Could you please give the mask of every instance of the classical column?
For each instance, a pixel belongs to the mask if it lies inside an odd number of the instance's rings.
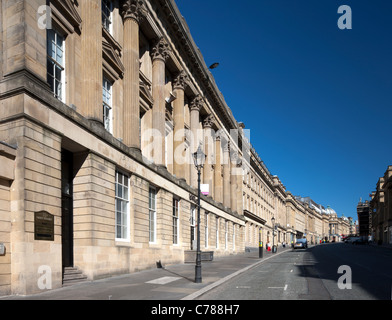
[[[241,216],[243,213],[243,192],[242,188],[243,184],[243,175],[242,160],[240,157],[237,163],[237,173],[236,177],[237,181],[237,190],[236,194],[237,198],[237,211]]]
[[[97,0],[80,1],[81,7],[81,16],[83,23],[83,28],[81,33],[82,71],[82,105],[83,115],[87,118],[103,124],[103,115],[102,92],[103,83],[102,78],[102,34],[101,7]]]
[[[204,167],[203,175],[203,179],[204,184],[209,184],[209,195],[213,197],[214,193],[213,176],[213,165],[215,161],[214,159],[215,157],[214,151],[215,147],[214,142],[214,135],[212,127],[215,120],[214,116],[210,114],[204,119],[203,124],[203,130],[204,138],[203,136],[204,146],[204,152],[206,155],[206,159]]]
[[[200,142],[200,138],[198,134],[200,111],[204,103],[203,98],[199,95],[197,95],[192,101],[190,106],[191,112],[190,118],[191,140],[190,152],[192,153],[196,152]],[[191,165],[191,186],[195,188],[197,188],[197,171],[194,165]]]
[[[227,207],[231,207],[231,199],[230,195],[231,195],[230,179],[231,174],[230,173],[230,167],[231,163],[230,158],[230,145],[228,140],[226,140],[225,142],[224,140],[223,151],[223,205]]]
[[[231,160],[230,179],[230,193],[231,207],[232,211],[237,211],[237,173],[238,153],[234,152],[230,160]]]
[[[141,149],[139,135],[140,118],[139,97],[139,25],[148,13],[143,0],[123,0],[121,3],[121,14],[123,18],[124,27],[123,56],[124,67],[123,92],[123,142],[128,146],[139,150]]]
[[[214,179],[214,200],[221,203],[223,202],[223,195],[222,174],[221,153],[221,138],[218,134],[215,140],[215,158]]]
[[[165,103],[166,105],[165,96],[165,92],[164,88],[165,84],[165,63],[169,55],[170,49],[168,44],[163,37],[156,40],[152,47],[151,53],[152,61],[152,94],[154,102],[153,104],[152,123],[154,132],[153,153],[153,158],[156,165],[165,167]]]
[[[186,157],[185,139],[184,116],[185,118],[184,109],[184,91],[187,84],[188,78],[185,72],[181,71],[174,79],[173,84],[173,93],[176,98],[173,102],[173,123],[174,121],[173,130],[173,169],[175,175],[179,178],[185,179],[185,174],[186,162],[189,161]]]

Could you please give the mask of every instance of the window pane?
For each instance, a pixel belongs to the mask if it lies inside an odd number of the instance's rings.
[[[55,34],[53,29],[48,29],[47,32],[47,52],[48,56],[54,57],[55,51],[55,42],[54,44],[55,38]]]

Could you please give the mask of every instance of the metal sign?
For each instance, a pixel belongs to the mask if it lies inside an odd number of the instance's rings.
[[[51,214],[45,211],[34,212],[34,238],[35,240],[39,240],[54,241],[54,216]]]

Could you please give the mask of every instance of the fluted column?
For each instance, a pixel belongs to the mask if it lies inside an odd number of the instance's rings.
[[[148,13],[143,0],[122,0],[121,13],[124,25],[123,57],[124,67],[123,92],[123,142],[128,146],[140,150],[141,148],[139,134],[140,128],[139,85],[139,25]]]
[[[221,203],[223,202],[223,191],[222,178],[221,149],[221,137],[217,134],[215,141],[215,155],[214,176],[214,200]]]
[[[192,100],[190,107],[191,111],[190,119],[191,135],[191,144],[190,148],[191,156],[196,151],[198,147],[200,142],[200,138],[198,135],[199,124],[200,110],[204,103],[203,98],[199,95]],[[194,165],[192,163],[191,168],[191,186],[197,189],[197,171]]]
[[[204,146],[204,152],[206,155],[206,159],[204,167],[203,176],[203,180],[204,184],[209,184],[209,195],[213,197],[214,193],[213,176],[213,172],[214,156],[215,158],[214,151],[214,145],[213,136],[214,136],[212,127],[215,119],[213,115],[210,115],[205,118],[203,122]]]
[[[231,199],[230,195],[231,195],[230,179],[231,174],[230,173],[230,167],[231,163],[230,158],[230,146],[229,141],[225,141],[223,147],[223,205],[227,207],[231,207]]]
[[[237,211],[237,172],[238,154],[234,153],[232,158],[231,159],[230,179],[230,187],[231,195],[230,193],[231,207],[232,211]]]
[[[103,87],[102,74],[102,36],[101,5],[99,0],[86,0],[81,2],[81,16],[83,23],[83,30],[81,34],[82,62],[82,113],[86,118],[103,124],[102,85]]]
[[[186,157],[185,139],[185,135],[184,120],[185,116],[184,111],[184,91],[187,84],[188,78],[185,72],[181,71],[175,78],[173,82],[173,93],[176,98],[173,103],[173,132],[174,130],[173,139],[173,171],[175,175],[179,178],[185,179],[185,173],[186,163],[188,160]]]
[[[163,37],[155,41],[152,47],[151,53],[152,61],[152,95],[154,101],[153,106],[152,120],[153,130],[157,131],[154,135],[153,150],[153,158],[156,165],[161,166],[166,166],[165,161],[165,93],[164,89],[165,83],[165,63],[169,55],[170,50],[169,46]]]
[[[242,163],[242,159],[240,158],[237,163],[237,173],[236,177],[237,181],[237,193],[236,191],[237,197],[237,212],[242,215],[243,213],[243,192],[242,188],[243,184],[243,174]]]

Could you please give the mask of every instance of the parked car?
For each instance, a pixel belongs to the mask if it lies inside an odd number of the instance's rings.
[[[361,238],[359,237],[348,237],[345,241],[345,243],[351,243],[351,244],[355,241]]]
[[[302,248],[306,248],[308,247],[307,240],[308,239],[304,238],[302,239],[297,239],[294,245],[294,249]]]
[[[354,240],[352,243],[352,244],[357,245],[368,244],[368,242],[367,237],[359,237],[359,238]]]

